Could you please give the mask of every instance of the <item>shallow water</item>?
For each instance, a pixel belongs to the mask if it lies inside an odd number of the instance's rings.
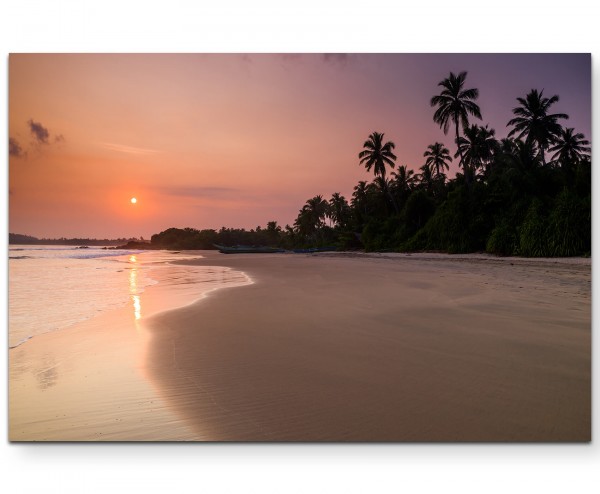
[[[123,252],[107,257],[93,257],[107,252],[100,249],[86,249],[84,259],[76,249],[55,248],[15,250],[10,251],[10,265],[9,380],[9,436],[11,441],[176,440],[198,439],[169,404],[158,396],[148,374],[148,367],[154,364],[148,359],[148,347],[151,337],[145,327],[146,320],[153,315],[194,303],[215,289],[252,283],[243,272],[220,266],[195,266],[173,263],[185,259],[203,258],[199,252],[176,253],[163,251]]]
[[[116,309],[129,305],[136,320],[147,315],[142,312],[141,295],[147,287],[159,282],[170,287],[181,295],[178,306],[187,304],[202,296],[202,292],[239,279],[242,274],[221,268],[178,266],[171,264],[175,260],[202,258],[201,254],[177,253],[162,251],[142,251],[108,250],[97,248],[80,249],[68,246],[17,246],[10,246],[9,255],[9,348],[15,348],[35,336],[69,327],[77,323]],[[156,311],[175,307],[164,306],[158,307],[154,304]]]

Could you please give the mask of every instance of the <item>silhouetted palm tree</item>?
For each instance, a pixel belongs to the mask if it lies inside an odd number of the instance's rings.
[[[463,89],[467,73],[463,71],[456,75],[451,72],[448,77],[437,84],[444,88],[440,94],[432,98],[430,102],[432,107],[436,106],[438,107],[434,114],[434,122],[438,123],[443,130],[445,134],[447,134],[450,124],[454,122],[456,133],[456,141],[458,144],[459,134],[459,121],[465,129],[468,125],[468,116],[471,115],[479,119],[482,118],[479,106],[474,102],[478,97],[478,89],[474,88],[470,89]],[[463,159],[461,154],[461,164]]]
[[[417,180],[419,180],[421,186],[427,190],[427,192],[432,193],[435,179],[434,180],[434,175],[432,166],[428,164],[424,164],[420,169],[421,173],[416,176]]]
[[[387,204],[386,197],[388,198],[392,205],[396,213],[399,213],[399,209],[396,202],[395,198],[391,192],[391,188],[392,182],[384,176],[378,176],[373,180],[373,184],[381,195],[383,199],[383,202]]]
[[[514,169],[520,174],[524,174],[541,166],[541,159],[539,154],[532,143],[521,140],[515,140],[507,138],[500,141],[499,148],[498,159],[505,164]]]
[[[317,195],[307,201],[306,205],[311,213],[317,226],[322,226],[327,213],[328,208],[328,204],[321,195]]]
[[[539,178],[539,169],[542,165],[540,156],[533,144],[520,140],[515,140],[508,138],[504,138],[498,144],[497,152],[494,157],[494,166],[501,172],[496,174],[496,179],[500,179],[503,184],[500,189],[502,190],[501,194],[505,197],[512,197],[512,201],[508,200],[503,201],[504,204],[509,204],[523,200],[538,192],[541,184]]]
[[[444,169],[449,171],[449,162],[452,161],[452,157],[450,156],[449,151],[442,143],[436,142],[435,144],[429,145],[427,150],[423,156],[426,157],[426,165],[436,168],[436,177],[440,177]]]
[[[549,148],[549,152],[556,152],[552,157],[552,162],[557,162],[564,166],[568,164],[572,165],[578,162],[585,157],[589,157],[589,153],[591,152],[590,143],[582,133],[574,133],[574,128],[569,128],[565,129],[562,129],[556,140],[555,146]]]
[[[325,225],[324,221],[328,210],[328,204],[321,195],[318,195],[310,199],[309,199],[300,211],[298,216],[294,224],[300,233],[304,235],[308,235],[313,233]]]
[[[394,180],[393,183],[394,188],[402,193],[409,192],[414,184],[414,171],[408,169],[406,165],[399,165],[396,172],[392,172],[392,176]]]
[[[383,188],[383,193],[388,195],[396,212],[399,213],[397,205],[392,195],[387,187],[389,182],[385,179],[386,171],[386,165],[390,166],[393,170],[396,158],[392,151],[395,147],[394,143],[390,141],[383,143],[384,133],[373,132],[368,139],[363,145],[364,150],[359,153],[360,164],[361,162],[369,172],[372,167],[376,178],[381,178],[381,184]]]
[[[282,229],[277,223],[277,221],[270,221],[267,223],[267,227],[266,229],[268,232],[279,233],[283,230]]]
[[[359,211],[363,214],[367,214],[368,196],[368,186],[366,181],[359,181],[357,185],[354,187],[354,191],[352,195],[351,205],[355,210]]]
[[[532,89],[526,96],[526,98],[516,98],[520,105],[512,110],[515,117],[508,122],[506,126],[515,126],[509,133],[508,138],[516,135],[518,139],[526,138],[526,142],[535,144],[536,145],[543,164],[546,165],[545,156],[545,152],[561,132],[562,128],[558,121],[560,119],[568,119],[568,115],[560,113],[554,114],[548,113],[551,106],[555,103],[559,101],[559,96],[555,95],[550,98],[543,97],[543,90],[538,92],[536,89]]]
[[[374,174],[377,176],[385,177],[386,171],[386,165],[390,166],[393,170],[396,158],[392,151],[395,147],[394,143],[390,141],[383,143],[384,133],[373,132],[368,139],[363,145],[363,149],[358,156],[362,165],[369,171],[373,168]]]
[[[485,169],[492,159],[498,144],[495,138],[495,130],[484,127],[474,124],[464,129],[464,136],[459,138],[458,145],[459,150],[455,155],[456,158],[461,151],[464,159],[463,168],[465,175],[474,176],[478,170]]]
[[[329,212],[330,216],[337,226],[344,226],[347,222],[349,215],[349,206],[347,201],[344,196],[336,192],[332,196],[329,202]]]

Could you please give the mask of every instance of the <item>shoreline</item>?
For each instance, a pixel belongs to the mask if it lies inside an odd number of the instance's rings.
[[[591,260],[562,262],[473,259],[460,255],[461,262],[438,254],[426,260],[416,255],[392,255],[394,262],[387,255],[342,255],[333,252],[299,256],[269,255],[209,256],[193,264],[223,265],[245,272],[256,282],[252,285],[215,293],[200,303],[149,320],[152,340],[149,357],[152,364],[150,377],[164,396],[200,437],[213,441],[341,441],[476,442],[516,441],[585,442],[591,439]]]
[[[346,441],[401,442],[590,441],[591,432],[591,259],[535,260],[468,255],[371,253],[251,254],[228,256],[205,250],[201,259],[173,261],[173,272],[185,273],[189,266],[232,270],[245,278],[245,283],[210,288],[181,305],[187,289],[198,292],[191,277],[178,288],[162,283],[149,286],[142,295],[142,319],[136,320],[130,306],[59,332],[43,334],[10,351],[9,440],[90,441]]]
[[[134,292],[125,306],[107,311],[63,328],[36,335],[8,351],[9,391],[9,441],[187,441],[196,437],[169,404],[160,399],[152,381],[147,376],[147,354],[150,338],[145,323],[155,314],[169,313],[203,299],[208,292],[242,282],[251,282],[241,273],[230,273],[228,268],[190,271],[181,266],[173,264],[150,269],[150,275],[158,283],[148,285],[142,293]]]
[[[444,260],[494,262],[508,262],[562,264],[591,264],[592,257],[577,256],[569,257],[532,257],[510,256],[502,256],[480,252],[474,253],[469,253],[453,254],[442,252],[377,252],[355,251],[336,251],[334,252],[321,252],[311,253],[311,255],[322,256],[360,257],[369,258],[398,259],[409,258],[417,260]]]

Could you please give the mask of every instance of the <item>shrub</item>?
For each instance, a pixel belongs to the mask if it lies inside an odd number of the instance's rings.
[[[548,245],[549,255],[554,256],[571,256],[580,255],[591,250],[591,212],[585,201],[580,200],[576,195],[567,189],[564,189],[559,195],[550,214],[548,223]]]
[[[502,222],[494,228],[486,244],[486,252],[499,255],[508,256],[518,254],[518,235],[515,227],[507,222]]]
[[[532,202],[528,210],[523,223],[520,228],[519,253],[526,257],[542,257],[550,255],[550,251],[548,247],[547,228],[548,230],[547,219],[543,213],[541,200],[535,198]]]

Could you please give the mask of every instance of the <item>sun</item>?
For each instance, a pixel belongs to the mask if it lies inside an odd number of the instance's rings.
[[[137,203],[137,199],[134,197],[133,196],[130,200],[130,201],[132,204],[136,204]]]

